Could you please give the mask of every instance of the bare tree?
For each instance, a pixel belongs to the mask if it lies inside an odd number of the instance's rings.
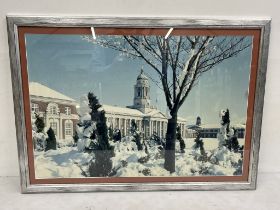
[[[92,36],[84,36],[85,40],[96,43],[104,47],[113,49],[119,51],[130,58],[138,58],[144,61],[157,73],[158,77],[153,79],[164,92],[167,106],[169,109],[169,116],[167,128],[166,139],[165,164],[164,165],[165,169],[171,172],[175,172],[175,146],[176,138],[177,116],[178,111],[188,96],[190,92],[203,73],[208,71],[223,61],[232,58],[251,45],[251,43],[247,37],[243,36],[169,36],[169,39],[162,36],[148,36],[144,35],[138,36],[125,36],[99,36],[96,40],[92,40]]]

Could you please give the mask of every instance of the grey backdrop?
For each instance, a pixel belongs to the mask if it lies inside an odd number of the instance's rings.
[[[91,0],[80,1],[68,0],[55,1],[55,0],[42,1],[28,0],[24,1],[14,0],[5,1],[0,0],[0,74],[0,105],[1,109],[0,128],[0,209],[50,209],[49,204],[54,209],[83,209],[87,210],[106,209],[216,209],[227,209],[231,210],[242,209],[264,209],[275,210],[280,208],[280,199],[278,199],[280,192],[280,160],[279,151],[280,145],[279,112],[280,102],[280,73],[279,69],[280,63],[279,53],[280,33],[280,22],[279,3],[274,0],[246,0],[236,0],[230,3],[222,0],[206,1],[181,0],[165,1],[156,0],[152,1],[146,0],[105,0],[101,1]],[[124,193],[102,193],[66,194],[20,195],[19,190],[19,183],[16,142],[12,96],[5,15],[12,14],[45,15],[49,14],[78,15],[151,16],[272,16],[272,27],[265,100],[261,144],[258,187],[257,191],[213,192],[174,192]]]

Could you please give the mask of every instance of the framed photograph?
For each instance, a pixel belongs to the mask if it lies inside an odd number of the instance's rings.
[[[22,191],[23,193],[50,192],[126,191],[183,190],[243,190],[256,188],[257,169],[263,107],[270,26],[270,19],[169,18],[71,17],[55,17],[7,16],[16,127]]]

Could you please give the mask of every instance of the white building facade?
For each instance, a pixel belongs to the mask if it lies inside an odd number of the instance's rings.
[[[75,130],[76,125],[79,119],[76,108],[77,104],[74,99],[71,98],[62,94],[43,85],[36,82],[30,82],[29,85],[31,113],[35,113],[44,119],[45,127],[46,130],[51,127],[54,131],[56,138],[61,139],[68,139],[72,138]]]
[[[201,132],[200,133],[200,137],[203,138],[217,138],[217,136],[220,131],[221,125],[215,124],[203,124],[198,126],[196,125],[191,125],[187,126],[187,137],[190,138],[195,138],[197,135],[197,131]],[[242,139],[245,138],[245,130],[246,126],[243,124],[234,124],[230,126],[230,127],[234,128],[237,132],[237,137]]]
[[[142,70],[137,78],[136,83],[134,86],[134,97],[132,106],[124,107],[113,106],[107,105],[103,105],[106,115],[107,121],[110,127],[114,129],[120,129],[123,136],[129,135],[132,120],[135,120],[137,126],[142,133],[145,139],[150,138],[154,133],[164,139],[167,129],[167,124],[168,120],[165,114],[164,114],[154,106],[151,105],[149,80]],[[184,138],[185,136],[186,132],[186,120],[182,118],[178,117],[178,122],[177,126],[181,127],[181,133]]]

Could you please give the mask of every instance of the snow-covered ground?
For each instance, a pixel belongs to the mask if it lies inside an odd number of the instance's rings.
[[[163,168],[164,160],[162,153],[158,148],[152,146],[148,148],[148,154],[143,151],[137,151],[137,145],[128,138],[123,138],[122,142],[113,143],[115,153],[115,157],[112,158],[114,174],[113,176],[131,177],[136,176],[186,176],[209,175],[234,175],[237,166],[233,167],[232,165],[237,165],[241,158],[240,153],[233,153],[224,148],[218,150],[218,140],[213,138],[204,139],[204,147],[206,152],[212,158],[207,161],[199,161],[200,152],[199,149],[195,150],[192,148],[194,144],[194,139],[189,139],[185,140],[186,146],[185,153],[181,153],[179,143],[177,140],[176,149],[176,172],[171,174]],[[60,146],[56,150],[42,151],[34,151],[35,157],[35,172],[36,178],[73,178],[84,177],[87,172],[89,163],[95,155],[84,152],[78,151],[77,147],[70,146],[69,142],[64,144],[58,140]],[[244,143],[244,138],[238,141],[242,146]]]
[[[82,172],[81,167],[84,171],[88,167],[88,163],[93,157],[87,153],[79,152],[76,147],[65,146],[54,150],[49,150],[45,152],[43,151],[35,151],[34,155],[35,171],[36,178],[71,178],[82,177]]]
[[[203,138],[204,146],[205,150],[213,150],[217,148],[218,146],[218,140],[215,138]],[[194,144],[194,138],[189,138],[185,140],[186,146],[186,148],[191,149]],[[244,145],[244,139],[238,139],[239,143],[241,146]]]

